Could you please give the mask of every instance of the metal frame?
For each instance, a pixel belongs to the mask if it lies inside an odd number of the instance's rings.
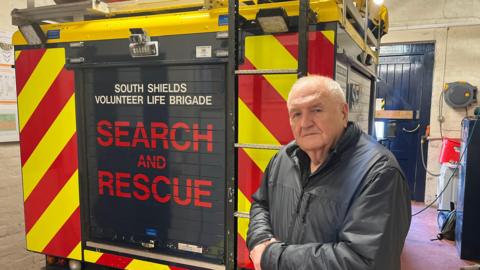
[[[35,22],[41,24],[48,20],[53,20],[61,23],[75,21],[90,20],[94,19],[98,21],[87,24],[80,28],[76,26],[69,29],[70,36],[65,39],[62,35],[62,40],[47,40],[47,43],[78,41],[88,39],[95,40],[119,38],[123,38],[119,31],[112,31],[106,25],[120,27],[123,21],[121,17],[129,17],[137,15],[148,15],[189,11],[196,11],[200,13],[208,13],[213,17],[228,13],[223,0],[160,0],[156,1],[148,0],[140,0],[111,3],[107,4],[101,1],[93,0],[86,0],[76,3],[36,7],[31,3],[26,9],[13,9],[12,14],[12,20],[14,25],[30,24]],[[377,63],[379,41],[366,26],[366,20],[361,15],[351,0],[335,0],[325,1],[311,0],[310,6],[312,10],[318,14],[316,22],[338,21],[362,50],[373,57]],[[278,2],[250,5],[243,4],[243,0],[237,0],[237,10],[241,4],[242,15],[246,20],[253,20],[260,8],[284,8],[289,17],[301,16],[301,11],[309,13],[309,6],[308,1],[301,0],[297,1]],[[52,29],[57,31],[59,24],[51,24],[42,27],[44,31]],[[15,34],[14,42],[19,45],[25,42]],[[98,36],[98,32],[104,29],[111,34],[104,36]],[[208,22],[212,30],[222,26]],[[156,29],[157,35],[161,34],[162,30]],[[72,40],[71,34],[75,36],[79,40]],[[97,19],[110,19],[109,23],[105,24],[105,20]],[[299,61],[304,62],[303,57],[299,55]],[[365,30],[362,35],[358,28]],[[206,24],[204,20],[198,24]],[[178,34],[186,34],[181,30]],[[357,30],[352,24],[358,25]],[[304,21],[308,20],[308,13]],[[197,28],[196,31],[205,32]],[[301,70],[302,75],[306,70]],[[377,50],[371,50],[373,46]],[[166,28],[162,24],[162,29]],[[167,31],[169,35],[173,33]]]
[[[369,120],[368,127],[368,134],[373,136],[375,131],[375,117],[376,97],[376,79],[372,79],[374,80],[371,80],[370,94],[370,102],[369,100],[370,106],[368,116],[368,122]]]
[[[96,0],[85,0],[80,2],[52,5],[47,6],[35,7],[34,0],[27,0],[27,8],[23,9],[15,9],[11,12],[13,25],[21,25],[30,22],[41,22],[45,20],[54,20],[59,22],[78,21],[82,21],[87,17],[102,18],[125,14],[130,15],[168,10],[197,9],[195,10],[219,8],[224,7],[224,1],[220,0],[160,0],[156,1],[148,0],[136,0],[108,3]]]
[[[232,199],[234,188],[234,176],[236,172],[236,161],[231,159],[236,156],[231,152],[235,151],[234,144],[236,137],[231,136],[231,132],[237,131],[230,129],[230,125],[232,112],[232,104],[235,106],[236,96],[232,96],[225,85],[227,107],[226,126],[226,167],[225,202],[226,206],[225,225],[225,265],[220,267],[219,265],[211,264],[215,268],[205,267],[211,269],[234,269],[236,230],[234,215],[236,205],[236,201]],[[77,120],[77,131],[80,134],[85,134],[86,127],[85,94],[83,90],[84,76],[84,69],[89,69],[111,67],[136,66],[160,66],[176,64],[177,65],[211,64],[216,65],[221,64],[227,73],[227,58],[217,58],[215,59],[168,60],[135,60],[115,62],[99,62],[69,63],[67,62],[66,67],[75,71],[76,106]],[[82,135],[78,135],[78,145],[79,165],[80,197],[81,205],[88,206],[88,197],[82,194],[88,194],[88,182],[84,181],[88,167],[86,146],[86,138]],[[157,254],[149,255],[150,253],[139,250],[109,245],[104,251],[124,252],[120,250],[129,250],[128,255],[133,257],[165,260],[165,256],[161,254]],[[81,213],[82,224],[87,225],[82,227],[82,247],[87,249],[100,248],[97,246],[88,245],[92,241],[86,241],[86,239],[90,239],[88,229],[90,227],[89,220],[89,211],[88,207],[83,207]],[[77,43],[71,43],[75,46],[70,46],[66,43],[62,43],[66,50],[66,57],[82,55],[75,50],[83,48],[81,46],[77,47]],[[226,77],[225,83],[227,85],[229,76]],[[188,264],[194,266],[199,266],[199,264]],[[183,263],[178,261],[172,261],[175,263]],[[232,170],[232,163],[235,168]],[[101,245],[105,244],[97,243]]]
[[[92,3],[96,2],[94,0],[90,1],[86,1],[66,4],[37,7],[30,5],[25,9],[15,9],[11,12],[12,20],[12,25],[22,25],[27,24],[31,22],[41,22],[45,20],[49,20],[63,18],[59,21],[63,21],[67,18],[72,18],[71,21],[79,20],[83,19],[87,15],[97,15],[102,14],[94,9],[92,9]]]
[[[358,24],[364,32],[364,39],[365,43],[373,46],[378,48],[379,44],[378,40],[368,28],[368,1],[365,1],[366,5],[366,11],[365,18],[362,18],[362,16],[354,5],[352,0],[342,0],[343,7],[344,20],[348,22],[348,17],[352,18],[356,24]]]
[[[277,145],[259,144],[245,144],[235,143],[235,147],[237,148],[256,149],[276,150],[280,150],[283,146],[284,145]]]
[[[229,205],[233,201],[234,218],[248,218],[248,213],[241,212],[237,212],[237,195],[238,191],[237,166],[236,158],[239,148],[269,149],[278,150],[281,146],[264,145],[254,144],[238,144],[238,121],[237,109],[238,87],[238,75],[291,74],[297,74],[298,78],[308,75],[308,49],[309,15],[310,11],[309,4],[309,0],[300,0],[299,5],[298,28],[298,44],[299,48],[298,65],[298,69],[279,69],[257,70],[238,70],[239,64],[240,43],[239,39],[241,30],[239,26],[239,0],[229,0],[228,11],[228,31],[229,43],[228,74],[227,108],[228,112],[227,121],[227,127],[231,124],[231,130],[227,130],[227,168],[234,168],[234,170],[227,171],[227,179],[232,181],[232,186],[227,190],[232,194],[227,205],[228,210],[230,210]],[[227,230],[226,242],[234,244],[236,254],[236,238],[228,240],[229,234]],[[227,264],[227,269],[232,269],[236,264],[232,257],[232,264]],[[236,233],[237,222],[234,223],[235,228],[234,232]],[[230,138],[234,138],[233,142]]]
[[[88,197],[81,194],[88,194],[88,188],[87,181],[82,181],[82,179],[86,179],[88,170],[86,137],[77,135],[77,140],[78,146],[77,150],[78,166],[79,196],[80,207],[81,235],[81,244],[82,250],[85,248],[85,243],[84,239],[87,239],[88,230],[86,229],[90,227],[89,218],[89,212],[85,210],[82,206],[89,205]],[[84,85],[84,74],[83,70],[74,70],[75,74],[75,88],[76,120],[77,134],[85,134],[86,127],[85,102],[85,91],[78,91],[78,89],[83,89]],[[82,254],[82,260],[84,260],[83,255],[83,251]],[[67,50],[65,54],[68,54]]]
[[[237,240],[237,223],[234,214],[237,210],[237,195],[238,191],[237,170],[237,155],[238,151],[234,144],[238,141],[238,110],[237,106],[238,94],[238,78],[235,73],[238,68],[239,59],[238,52],[239,31],[238,27],[239,19],[239,7],[238,0],[228,0],[228,36],[229,40],[228,45],[227,85],[227,91],[226,95],[227,99],[226,133],[227,137],[226,154],[226,176],[228,196],[226,210],[227,208],[227,220],[230,215],[233,221],[227,229],[227,233],[225,237],[227,250],[228,251],[226,265],[228,270],[236,268]]]
[[[298,29],[298,77],[308,76],[308,35],[309,29],[308,25],[309,23],[308,18],[308,14],[310,10],[309,7],[309,0],[300,0],[299,6]]]
[[[218,270],[224,270],[223,265],[220,265],[197,260],[187,259],[180,257],[170,255],[139,250],[131,248],[127,248],[123,247],[90,241],[86,241],[86,246],[95,249],[117,252],[122,254],[126,254],[163,261],[176,263],[187,266],[200,267],[200,268]]]

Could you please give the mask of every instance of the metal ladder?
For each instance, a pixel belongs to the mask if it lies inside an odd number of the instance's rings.
[[[252,75],[275,74],[296,74],[300,77],[307,76],[308,66],[307,58],[308,56],[308,22],[309,0],[300,0],[299,3],[298,30],[298,47],[299,45],[298,65],[298,69],[275,69],[253,70],[238,70],[238,63],[239,29],[239,0],[229,0],[228,11],[229,47],[229,76],[242,75]]]
[[[235,100],[234,104],[229,104],[226,106],[233,106],[233,116],[230,123],[233,127],[237,127],[237,120],[235,116],[237,112],[236,99],[238,96],[238,76],[245,75],[273,75],[296,74],[299,78],[308,75],[308,24],[309,0],[299,0],[298,32],[298,69],[267,69],[239,70],[239,34],[240,30],[239,23],[239,0],[229,0],[228,11],[228,36],[229,40],[228,57],[228,77],[227,88],[229,93],[235,95]],[[283,146],[279,145],[255,144],[242,144],[238,143],[238,139],[237,128],[233,133],[235,139],[234,150],[234,156],[236,157],[239,148],[246,149],[278,150]],[[238,212],[235,205],[234,217],[239,218],[249,218],[249,214],[245,212]],[[237,183],[234,187],[237,188]]]
[[[239,64],[239,31],[241,30],[239,26],[239,0],[229,0],[228,11],[228,36],[229,40],[228,57],[228,76],[227,89],[234,92],[236,96],[238,92],[238,76],[243,75],[273,75],[296,74],[299,78],[308,75],[308,24],[309,0],[300,0],[299,3],[298,30],[298,69],[264,69],[242,70],[238,70]],[[277,145],[255,144],[245,144],[235,143],[235,148],[267,149],[268,150],[278,150],[282,147]],[[235,142],[238,136],[235,133]],[[232,123],[235,127],[236,122]]]

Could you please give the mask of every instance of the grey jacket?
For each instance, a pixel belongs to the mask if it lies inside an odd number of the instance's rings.
[[[259,243],[273,237],[280,241],[269,245],[264,251],[261,261],[262,270],[277,269],[343,269],[369,269],[392,270],[400,269],[400,256],[409,227],[411,218],[411,208],[408,187],[403,174],[395,158],[391,153],[360,130],[355,124],[350,123],[334,149],[330,153],[326,161],[318,170],[311,175],[308,156],[293,142],[281,149],[268,165],[261,185],[253,197],[254,201],[250,211],[250,222],[247,237],[247,245],[250,251]]]

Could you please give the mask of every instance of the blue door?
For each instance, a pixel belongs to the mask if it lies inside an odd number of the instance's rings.
[[[434,50],[434,44],[405,44],[401,45],[390,45],[381,47],[380,54],[379,74],[380,80],[377,84],[376,97],[384,99],[384,109],[383,114],[377,115],[375,121],[384,125],[383,144],[393,152],[406,175],[410,189],[412,199],[418,201],[424,201],[425,185],[425,170],[422,164],[421,153],[421,139],[430,123],[430,115]],[[426,160],[428,145],[424,144],[423,154]]]

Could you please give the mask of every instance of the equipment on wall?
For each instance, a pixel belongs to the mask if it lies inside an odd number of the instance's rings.
[[[474,110],[474,114],[476,117],[480,117],[480,107],[476,107]]]
[[[445,95],[444,93],[445,102],[453,108],[464,108],[476,101],[477,87],[465,82],[456,81],[458,82],[446,83],[444,87]]]

